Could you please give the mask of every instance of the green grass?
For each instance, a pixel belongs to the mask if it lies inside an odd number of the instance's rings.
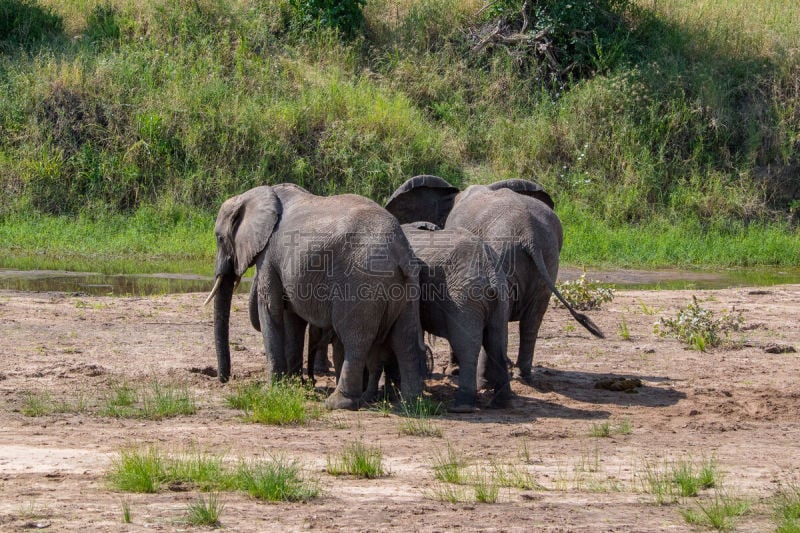
[[[114,0],[113,4],[46,0],[9,3],[14,15],[29,24],[11,24],[0,42],[0,267],[119,272],[163,271],[208,274],[212,268],[214,215],[222,199],[255,185],[292,181],[321,194],[356,192],[382,202],[402,180],[419,173],[439,174],[460,186],[512,177],[534,178],[554,194],[566,235],[562,259],[565,264],[636,266],[795,266],[800,264],[800,206],[788,185],[797,168],[796,110],[800,101],[794,82],[800,69],[800,6],[791,0],[748,2],[744,0],[634,0],[624,19],[627,26],[582,51],[586,64],[569,75],[550,77],[525,52],[502,45],[477,53],[469,36],[493,23],[478,0],[376,0],[366,5],[363,37],[347,42],[328,30],[301,30],[285,0],[207,2]]]
[[[688,523],[696,525],[703,525],[721,531],[728,531],[733,530],[739,518],[750,510],[752,504],[748,500],[729,496],[724,494],[715,493],[714,497],[709,501],[695,501],[695,508],[682,510],[681,514]]]
[[[43,391],[41,392],[28,392],[24,394],[21,410],[22,414],[29,417],[40,417],[54,414],[73,413],[81,413],[86,411],[88,407],[86,399],[81,392],[76,398],[70,400],[66,399],[55,399],[49,392]]]
[[[191,525],[198,526],[206,526],[216,528],[221,526],[219,517],[225,506],[219,499],[218,494],[212,493],[207,496],[209,497],[201,496],[194,502],[188,505],[187,510],[186,522]]]
[[[781,490],[776,496],[774,506],[774,514],[777,527],[775,532],[782,533],[796,533],[800,532],[800,486],[794,485],[790,485]]]
[[[277,458],[270,462],[241,462],[234,476],[234,483],[236,487],[257,499],[267,501],[307,501],[317,496],[320,490],[316,482],[304,478],[299,464],[282,458]]]
[[[442,437],[443,433],[441,429],[432,422],[430,418],[440,415],[442,411],[442,404],[434,401],[427,397],[419,396],[414,401],[410,402],[403,400],[400,405],[400,414],[401,418],[399,422],[398,427],[400,434],[427,437]]]
[[[157,420],[182,415],[190,415],[196,413],[196,406],[193,396],[185,386],[176,385],[168,383],[161,383],[157,379],[146,384],[134,385],[126,383],[113,384],[99,415],[120,418],[142,418],[152,420]]]
[[[607,438],[613,435],[629,435],[632,431],[632,425],[629,419],[623,419],[614,425],[609,421],[599,423],[593,423],[589,433],[591,437],[600,438]]]
[[[386,475],[382,462],[383,454],[380,447],[364,444],[363,441],[357,440],[345,444],[341,453],[337,456],[329,456],[327,460],[327,472],[332,475],[336,476],[349,475],[361,478],[372,479]]]
[[[455,484],[463,484],[467,481],[466,468],[466,463],[463,457],[448,442],[447,452],[443,453],[438,449],[436,453],[433,464],[434,475],[437,480],[448,483]]]
[[[122,522],[129,525],[132,521],[132,516],[131,511],[130,502],[126,500],[121,501],[122,517]]]
[[[714,459],[703,460],[699,462],[685,459],[671,461],[665,461],[660,465],[656,463],[649,462],[645,464],[643,473],[638,475],[643,491],[652,495],[655,503],[659,505],[675,503],[689,497],[697,497],[701,490],[720,487],[721,474]]]
[[[283,458],[275,458],[268,460],[242,460],[235,464],[224,460],[223,456],[202,452],[168,454],[152,446],[145,448],[134,448],[123,450],[113,462],[107,476],[108,482],[114,489],[126,492],[155,493],[168,486],[182,486],[207,492],[234,491],[244,492],[254,498],[267,501],[306,501],[317,496],[320,490],[316,482],[306,478],[299,463]],[[215,506],[210,499],[204,506],[211,512],[214,507],[221,513],[219,501]]]
[[[238,386],[235,392],[227,397],[227,402],[230,407],[244,411],[246,420],[256,423],[273,425],[304,424],[321,416],[321,408],[312,401],[316,399],[310,390],[297,379],[276,380],[268,387],[260,383],[254,382]]]

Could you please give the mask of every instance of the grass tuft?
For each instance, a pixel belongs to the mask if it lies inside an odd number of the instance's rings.
[[[207,498],[201,495],[194,503],[188,504],[186,520],[188,524],[196,526],[206,526],[214,528],[222,527],[219,518],[226,505],[219,500],[217,493],[210,493]]]
[[[250,383],[239,386],[233,394],[227,397],[227,402],[230,407],[244,411],[246,419],[255,423],[274,425],[304,424],[321,416],[321,409],[310,402],[314,398],[313,393],[298,379],[281,379],[275,381],[271,386],[266,387],[257,382]]]
[[[280,458],[276,458],[269,462],[244,462],[240,463],[234,475],[234,486],[240,490],[247,492],[250,496],[260,500],[269,501],[306,501],[318,496],[320,490],[316,483],[303,478],[299,463]]]
[[[335,476],[350,475],[361,478],[372,479],[386,475],[385,471],[382,464],[383,453],[380,447],[365,445],[361,440],[346,443],[340,455],[336,457],[329,456],[327,462],[327,472]]]

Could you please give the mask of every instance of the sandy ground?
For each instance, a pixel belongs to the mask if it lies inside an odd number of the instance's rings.
[[[779,488],[800,483],[800,354],[765,352],[770,343],[800,347],[800,285],[706,291],[618,291],[613,302],[589,314],[607,333],[606,341],[592,338],[561,309],[549,309],[538,341],[534,386],[514,381],[514,408],[433,418],[443,437],[400,435],[401,417],[368,410],[330,413],[302,427],[273,427],[247,423],[224,402],[234,383],[264,377],[262,338],[248,324],[245,293],[235,296],[232,322],[234,380],[226,386],[197,370],[215,365],[211,309],[201,307],[204,293],[133,298],[0,291],[0,530],[101,531],[192,531],[183,521],[187,506],[200,494],[195,490],[165,491],[155,494],[126,494],[110,489],[105,475],[123,448],[155,445],[168,452],[200,450],[223,454],[230,460],[278,455],[299,460],[323,490],[320,497],[305,503],[264,503],[241,493],[223,493],[222,523],[226,531],[334,530],[361,531],[675,531],[692,530],[680,512],[714,500],[715,488],[668,505],[657,505],[647,489],[647,473],[680,462],[715,461],[722,475],[719,493],[748,499],[752,508],[735,526],[744,531],[774,530],[771,501]],[[187,385],[198,403],[197,414],[156,421],[100,417],[92,408],[115,382],[148,382],[154,379]],[[449,444],[471,464],[470,471],[490,473],[492,464],[509,465],[534,477],[542,489],[500,488],[497,503],[476,503],[470,486],[458,487],[466,501],[452,504],[436,500],[442,485],[434,479],[432,465]],[[694,294],[703,306],[717,311],[734,307],[744,315],[744,330],[734,334],[732,343],[705,353],[689,350],[680,341],[653,336],[653,323],[690,302]],[[336,478],[325,472],[326,460],[356,438],[381,447],[389,476],[371,480]],[[87,410],[30,417],[21,412],[30,396],[89,405]],[[438,398],[451,398],[455,386],[441,373],[448,354],[445,340],[434,344],[436,367],[427,389]],[[626,378],[642,380],[634,393],[595,388],[599,381]],[[632,432],[595,438],[591,428],[607,422],[614,428],[629,421]],[[130,507],[132,523],[122,524],[123,501]],[[624,319],[631,339],[623,339],[618,328]],[[516,354],[516,324],[512,328],[510,352]]]

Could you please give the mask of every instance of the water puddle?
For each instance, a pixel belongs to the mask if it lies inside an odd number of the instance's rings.
[[[213,284],[213,279],[207,276],[180,274],[107,275],[103,274],[59,271],[29,271],[0,269],[0,289],[36,292],[60,292],[90,295],[129,296],[143,296],[156,294],[208,292]],[[741,286],[767,286],[791,283],[800,283],[800,268],[781,269],[757,268],[753,269],[734,269],[715,271],[651,270],[616,269],[610,270],[597,270],[587,269],[585,276],[589,279],[611,284],[620,289],[717,289]],[[558,281],[576,279],[583,273],[582,269],[569,267],[561,267]],[[251,279],[244,278],[240,291],[247,288]]]

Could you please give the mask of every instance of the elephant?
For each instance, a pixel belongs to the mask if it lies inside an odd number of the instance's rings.
[[[452,353],[459,362],[458,391],[449,412],[474,412],[477,398],[477,384],[485,379],[494,390],[490,407],[507,407],[510,401],[511,394],[506,354],[507,350],[509,305],[506,277],[501,269],[498,254],[477,236],[461,228],[442,229],[425,221],[402,225],[420,266],[419,280],[422,293],[420,304],[421,323],[423,331],[448,340]],[[480,353],[486,354],[479,362]]]
[[[257,313],[251,311],[251,321],[257,318],[265,346],[267,379],[273,379],[300,372],[306,324],[333,331],[343,346],[343,359],[337,387],[324,404],[330,409],[358,409],[363,390],[363,372],[370,358],[381,350],[391,349],[397,356],[403,396],[412,400],[422,392],[426,367],[419,312],[419,283],[410,246],[397,220],[378,204],[364,197],[348,194],[326,197],[316,196],[293,184],[256,187],[225,201],[220,208],[215,226],[217,245],[214,286],[206,301],[214,300],[214,326],[219,378],[224,383],[230,378],[229,320],[233,291],[246,270],[252,265],[256,266],[255,285]]]
[[[496,251],[500,258],[501,270],[506,274],[510,295],[509,321],[518,321],[520,341],[516,363],[515,374],[527,383],[531,383],[533,355],[538,332],[552,293],[561,301],[576,320],[595,336],[603,338],[605,334],[585,315],[577,312],[564,299],[554,284],[558,273],[559,257],[563,241],[563,231],[551,197],[536,183],[522,179],[510,179],[487,185],[472,185],[462,192],[439,176],[421,175],[409,179],[398,188],[388,200],[386,207],[403,224],[420,220],[424,220],[448,229],[462,228],[480,237]]]

